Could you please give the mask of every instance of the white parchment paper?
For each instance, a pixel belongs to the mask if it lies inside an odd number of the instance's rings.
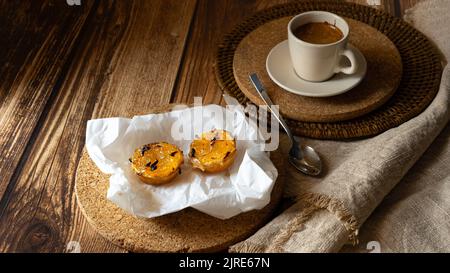
[[[234,107],[229,109],[216,105],[209,105],[187,108],[161,114],[152,114],[141,116],[136,116],[131,119],[125,118],[111,118],[91,120],[87,123],[86,144],[88,154],[101,171],[111,175],[107,198],[118,206],[132,214],[142,217],[150,218],[178,211],[188,207],[192,207],[217,218],[226,219],[246,211],[262,208],[270,202],[270,194],[277,176],[277,171],[266,152],[261,150],[256,138],[258,132],[256,127],[249,122],[240,108]],[[178,146],[183,152],[185,156],[185,162],[181,169],[182,174],[169,183],[161,186],[153,186],[142,183],[136,175],[131,171],[128,159],[136,148],[146,144],[160,141],[166,141]],[[205,174],[192,168],[187,157],[190,143],[195,136],[215,128],[227,130],[237,139],[237,154],[234,164],[226,171],[216,174]],[[181,131],[179,126],[184,126]],[[180,137],[180,131],[184,137]]]

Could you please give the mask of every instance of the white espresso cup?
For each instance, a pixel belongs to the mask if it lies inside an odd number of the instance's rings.
[[[309,81],[318,82],[325,81],[337,73],[353,74],[357,71],[358,66],[354,52],[347,47],[349,32],[349,27],[346,21],[341,17],[333,13],[322,11],[310,11],[298,15],[291,19],[288,25],[288,37],[289,49],[293,67],[297,75],[303,79]],[[343,38],[336,42],[328,44],[314,44],[303,41],[294,35],[294,30],[300,26],[310,23],[320,23],[326,22],[339,28],[343,34]],[[349,59],[351,66],[341,66],[341,60],[344,56]]]

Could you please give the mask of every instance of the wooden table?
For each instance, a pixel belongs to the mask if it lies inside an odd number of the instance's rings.
[[[215,48],[222,35],[243,19],[264,8],[288,1],[284,0],[263,1],[255,0],[184,0],[96,1],[80,0],[81,5],[75,5],[79,0],[67,0],[72,6],[61,0],[28,0],[18,1],[0,0],[0,7],[0,246],[0,252],[59,252],[79,250],[75,246],[80,246],[82,252],[125,252],[101,237],[87,223],[77,206],[74,191],[75,172],[84,145],[86,122],[93,118],[132,115],[137,108],[143,111],[153,106],[174,102],[191,103],[194,96],[202,96],[205,103],[222,103],[221,94],[212,71]],[[362,4],[371,4],[396,16],[401,16],[405,10],[420,0],[353,0]]]

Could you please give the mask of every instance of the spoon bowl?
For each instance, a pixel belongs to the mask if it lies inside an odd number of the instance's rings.
[[[292,147],[292,149],[300,149],[300,153],[304,156],[299,157],[299,158],[290,153],[288,159],[290,164],[294,166],[298,170],[309,175],[314,176],[319,175],[322,171],[322,165],[320,157],[312,147],[305,145],[300,145],[296,147]]]
[[[254,86],[261,98],[266,103],[267,107],[277,120],[286,132],[291,142],[291,148],[289,152],[289,160],[290,164],[294,166],[298,170],[305,174],[313,176],[319,175],[322,171],[322,165],[321,160],[319,156],[315,150],[311,147],[306,145],[301,145],[299,138],[294,136],[284,120],[280,115],[272,109],[273,103],[267,93],[264,87],[260,81],[256,73],[253,73],[249,75],[250,80]]]

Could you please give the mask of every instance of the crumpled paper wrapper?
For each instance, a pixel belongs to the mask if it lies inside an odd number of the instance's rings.
[[[222,219],[227,219],[243,212],[262,208],[269,203],[271,191],[278,174],[267,153],[263,151],[257,140],[258,131],[256,127],[246,119],[244,112],[238,107],[225,108],[217,105],[208,105],[182,109],[160,114],[152,114],[127,118],[108,118],[87,121],[86,147],[90,157],[102,172],[111,174],[107,198],[121,208],[136,216],[150,218],[167,214],[191,207],[210,215]],[[154,186],[142,183],[132,171],[128,160],[135,149],[145,144],[164,141],[178,146],[184,152],[185,162],[181,168],[182,174],[166,185]],[[235,161],[228,170],[217,174],[205,174],[192,168],[187,157],[190,143],[195,136],[215,128],[228,130],[237,139],[237,153]],[[178,128],[184,125],[182,130]]]

